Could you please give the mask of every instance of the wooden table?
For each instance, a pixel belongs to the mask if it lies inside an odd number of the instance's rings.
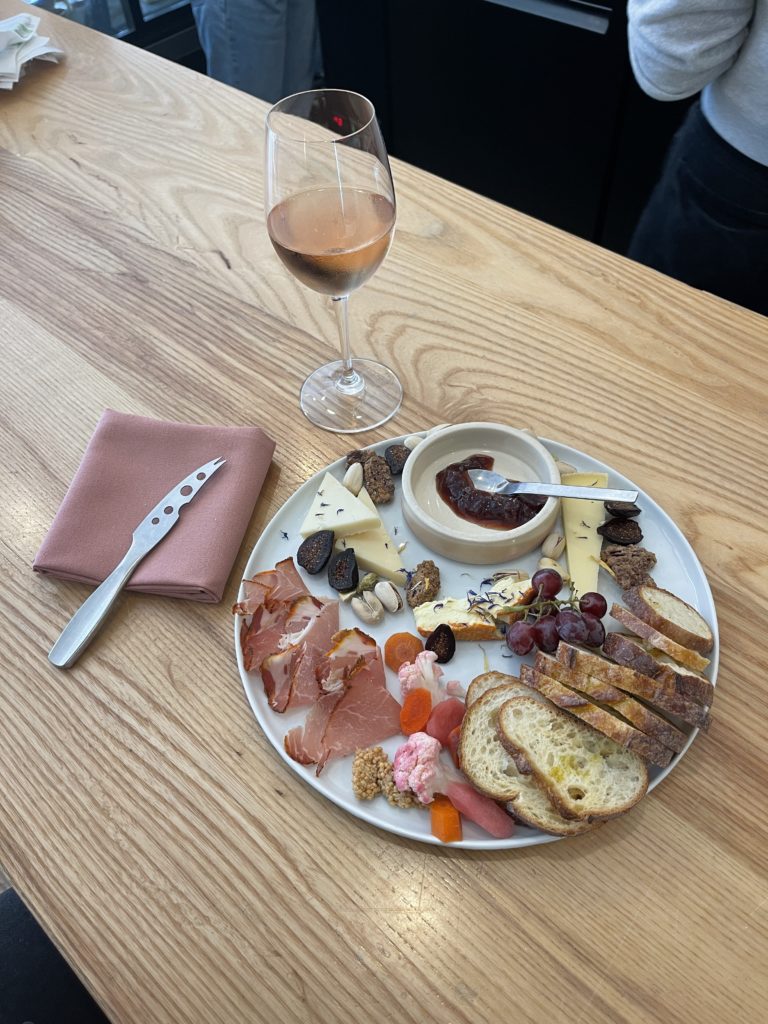
[[[615,465],[658,499],[688,535],[708,572],[719,610],[723,653],[713,727],[666,782],[626,818],[580,840],[493,854],[424,847],[375,830],[326,802],[286,769],[262,735],[245,701],[233,659],[230,608],[249,551],[267,520],[302,480],[348,448],[349,440],[310,429],[297,410],[297,391],[305,374],[336,350],[332,316],[322,299],[297,285],[272,254],[262,223],[262,103],[118,42],[46,15],[42,25],[68,52],[63,66],[35,66],[20,86],[0,98],[0,244],[2,623],[0,858],[23,896],[115,1024],[404,1021],[582,1023],[759,1021],[766,1016],[768,931],[765,628],[768,599],[763,499],[768,381],[768,324],[763,318],[698,292],[400,163],[394,167],[400,205],[397,240],[381,271],[352,301],[357,353],[376,353],[401,373],[408,397],[397,419],[366,441],[447,420],[495,419],[532,426]],[[165,418],[267,426],[279,441],[274,464],[220,607],[128,594],[89,653],[67,674],[48,666],[46,651],[87,590],[31,574],[31,563],[104,406]],[[12,0],[0,0],[0,18],[22,9]]]

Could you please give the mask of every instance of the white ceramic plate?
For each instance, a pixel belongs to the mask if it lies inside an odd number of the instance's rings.
[[[269,709],[259,675],[244,670],[239,640],[240,617],[236,617],[234,632],[237,663],[249,703],[265,735],[289,767],[324,796],[357,817],[377,827],[417,841],[441,844],[431,835],[428,811],[392,808],[382,796],[366,802],[357,800],[351,790],[351,757],[330,761],[318,778],[314,766],[302,766],[291,760],[284,751],[283,738],[290,728],[304,720],[307,709],[279,714]],[[719,645],[715,608],[706,576],[692,548],[672,519],[642,490],[637,500],[643,511],[639,520],[644,534],[643,545],[658,556],[653,575],[656,582],[695,606],[711,626],[716,640],[707,674],[714,684],[718,667]],[[324,472],[324,468],[299,488],[271,520],[253,550],[245,570],[246,578],[274,566],[276,562],[296,554],[301,524]],[[401,556],[409,569],[423,559],[432,557],[441,570],[441,595],[463,596],[469,588],[478,591],[480,582],[492,574],[494,567],[466,565],[434,555],[411,536],[401,514],[399,480],[394,502],[378,508],[383,522],[396,543],[408,542]],[[523,659],[513,656],[500,641],[484,643],[458,643],[456,657],[445,668],[445,679],[459,679],[465,686],[477,675],[490,669],[517,674],[521,660],[532,661],[532,654]],[[520,825],[511,839],[496,840],[465,819],[463,826],[464,839],[450,847],[487,850],[515,848],[549,842],[557,838]],[[554,457],[574,465],[580,471],[608,471],[610,486],[639,490],[636,484],[604,464],[568,446],[542,439]],[[364,628],[382,645],[388,636],[397,631],[415,632],[411,610],[406,605],[397,615],[387,615],[382,625]],[[694,729],[684,750],[664,769],[649,766],[650,791],[672,771],[697,734]],[[313,578],[300,570],[311,592],[321,596],[331,594],[324,572]],[[621,595],[606,573],[601,573],[600,588],[610,605]],[[362,625],[346,603],[340,602],[340,628]],[[497,567],[535,570],[539,549],[514,564]],[[340,480],[346,468],[344,458],[326,467]],[[395,736],[382,744],[390,757],[404,738]],[[400,699],[397,677],[387,668],[388,688]],[[403,439],[395,439],[372,446],[379,452]],[[619,627],[606,615],[606,629]]]

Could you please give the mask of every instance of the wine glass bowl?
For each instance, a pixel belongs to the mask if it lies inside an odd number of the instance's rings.
[[[349,340],[348,295],[364,284],[380,266],[391,244],[396,218],[395,194],[386,151],[371,102],[361,95],[343,90],[314,90],[289,96],[272,107],[267,116],[265,194],[267,231],[277,254],[289,271],[306,287],[332,297],[339,328],[342,357],[310,374],[301,389],[301,408],[310,421],[323,428],[348,433],[370,429],[387,421],[399,408],[402,398],[402,385],[390,368],[369,359],[352,359]]]

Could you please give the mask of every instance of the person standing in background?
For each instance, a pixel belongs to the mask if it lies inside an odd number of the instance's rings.
[[[203,52],[206,57],[208,75],[220,81],[272,103],[287,95],[312,88],[321,71],[320,47],[315,0],[190,0]]]
[[[651,97],[672,102],[702,92],[672,142],[662,174],[639,221],[628,251],[629,257],[694,286],[768,315],[768,0],[628,0],[630,62],[638,84]]]

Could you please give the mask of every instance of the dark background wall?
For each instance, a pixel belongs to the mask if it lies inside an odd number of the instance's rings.
[[[624,252],[639,214],[658,175],[666,148],[689,103],[662,104],[645,97],[634,82],[627,51],[625,2],[612,0],[395,0],[318,0],[327,86],[354,88],[374,100],[391,154],[616,251]]]

